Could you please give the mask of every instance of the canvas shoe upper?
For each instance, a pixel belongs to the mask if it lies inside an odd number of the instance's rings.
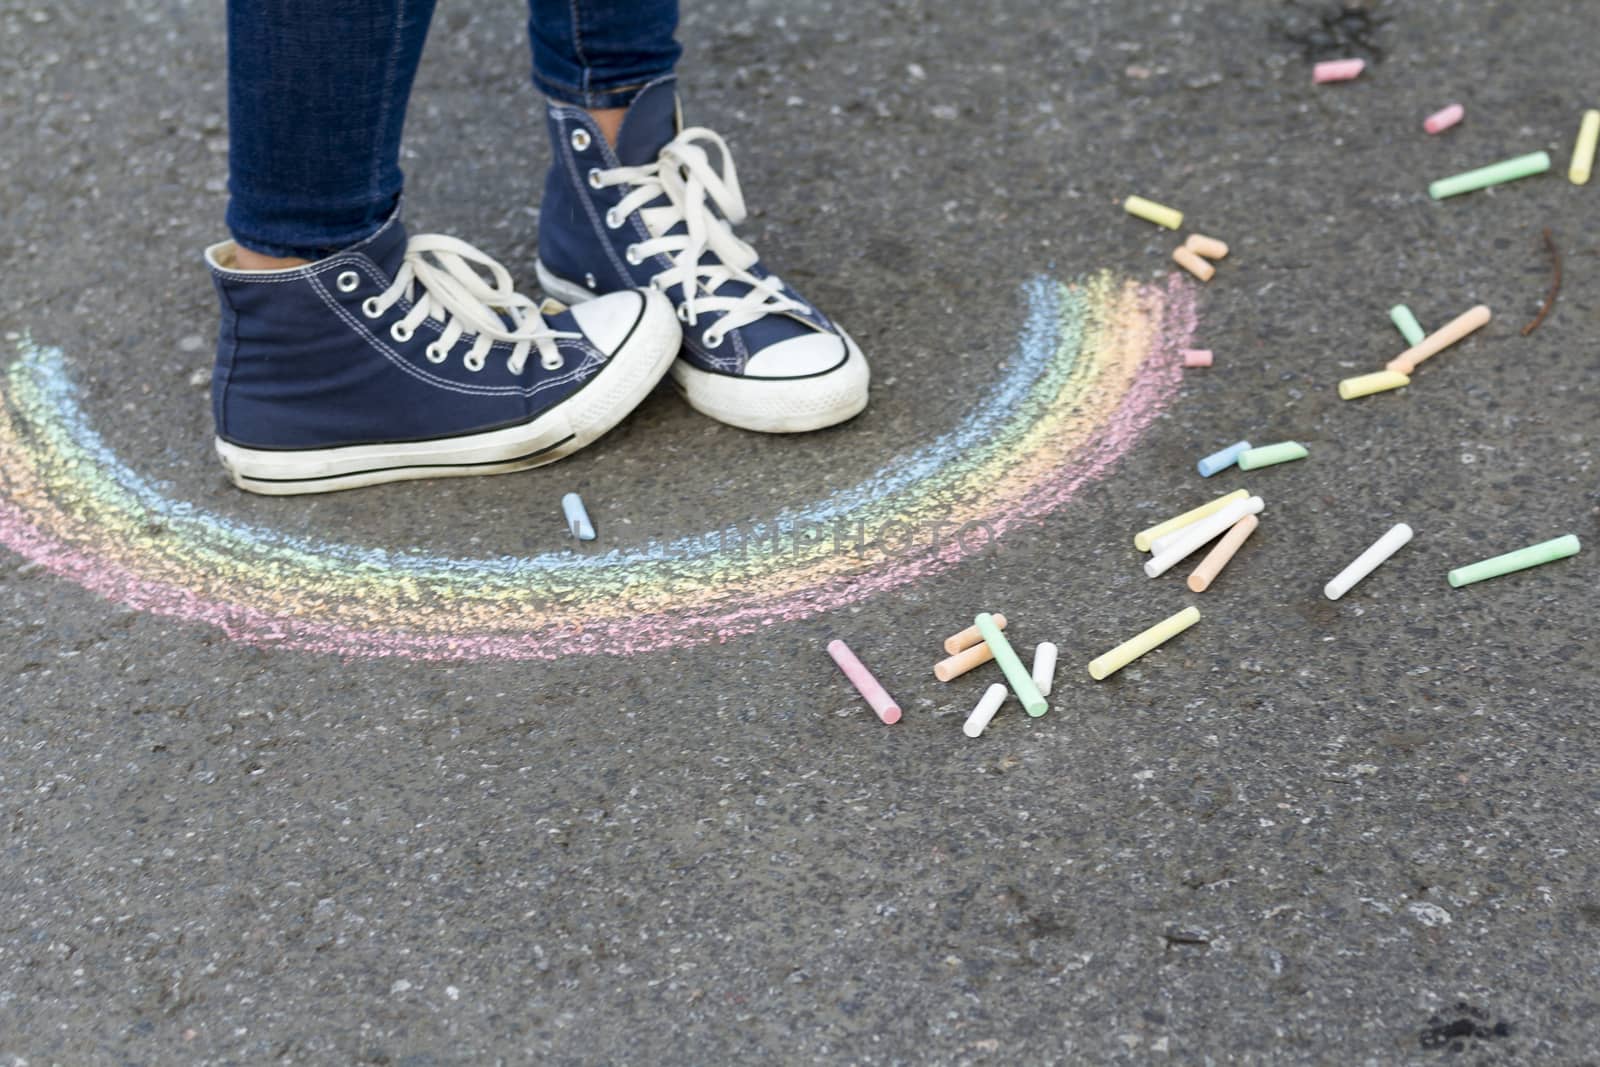
[[[495,473],[549,463],[592,442],[636,406],[668,369],[682,334],[669,302],[660,294],[626,290],[570,310],[551,302],[542,309],[516,291],[504,267],[463,241],[441,235],[408,236],[397,212],[373,237],[312,264],[277,271],[235,270],[233,242],[222,242],[205,252],[223,312],[212,389],[217,451],[236,485],[267,494],[317,492],[408,478]]]
[[[754,249],[735,235],[731,226],[745,219],[746,210],[731,155],[721,137],[707,128],[682,128],[673,79],[670,75],[642,89],[628,109],[614,150],[584,110],[555,102],[547,110],[554,155],[541,210],[539,280],[549,294],[569,303],[625,288],[649,286],[669,296],[683,326],[683,347],[671,375],[694,407],[727,423],[777,433],[815,429],[848,419],[866,406],[869,376],[866,361],[850,336],[763,265]]]

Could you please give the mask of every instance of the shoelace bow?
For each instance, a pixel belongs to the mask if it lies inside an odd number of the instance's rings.
[[[473,339],[464,361],[470,370],[482,370],[489,348],[497,341],[514,345],[506,364],[513,374],[521,373],[531,348],[538,348],[542,367],[550,371],[559,370],[565,362],[555,343],[558,339],[579,339],[582,334],[554,331],[546,325],[534,300],[516,291],[509,272],[490,256],[466,242],[442,234],[422,234],[409,239],[403,263],[388,289],[368,301],[367,314],[379,317],[404,296],[412,305],[410,311],[391,328],[402,331],[404,341],[429,317],[444,324],[440,337],[428,346],[427,355],[432,362],[442,362],[460,339]]]
[[[782,281],[774,274],[761,279],[749,271],[760,258],[752,247],[734,235],[731,226],[745,220],[746,210],[730,151],[722,138],[711,129],[689,127],[661,149],[655,161],[641,166],[625,166],[594,171],[591,182],[600,187],[623,185],[634,187],[607,216],[614,226],[637,209],[653,238],[632,246],[629,257],[639,260],[661,253],[668,254],[674,266],[654,276],[651,284],[663,290],[677,284],[684,295],[678,314],[688,325],[695,325],[700,314],[722,312],[724,316],[705,333],[705,343],[716,348],[725,333],[772,313],[805,312],[805,306],[782,293]],[[750,291],[738,297],[717,295],[719,288],[731,280],[750,286]],[[720,172],[712,164],[705,145],[716,147],[723,163]],[[679,222],[685,223],[686,233],[668,234]],[[665,205],[644,206],[664,197]],[[716,260],[702,262],[708,251]]]

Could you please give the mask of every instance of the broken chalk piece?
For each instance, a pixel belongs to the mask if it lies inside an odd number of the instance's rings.
[[[1052,642],[1041,642],[1035,649],[1031,673],[1031,677],[1043,696],[1048,697],[1053,687],[1053,678],[1058,656],[1058,647]]]
[[[1600,110],[1587,110],[1580,123],[1580,127],[1569,168],[1568,178],[1573,184],[1584,185],[1590,180],[1597,147],[1597,140],[1600,140]]]
[[[1188,587],[1195,593],[1205,592],[1215,580],[1219,573],[1231,560],[1243,544],[1260,524],[1257,515],[1246,515],[1233,525],[1207,555],[1187,580]]]
[[[1234,501],[1247,499],[1250,494],[1246,489],[1239,489],[1219,497],[1201,506],[1163,521],[1136,534],[1134,538],[1135,547],[1139,551],[1149,551],[1154,540],[1208,516],[1226,507]]]
[[[1178,246],[1171,255],[1174,260],[1202,282],[1208,281],[1215,275],[1215,269],[1210,262],[1184,246]]]
[[[1408,346],[1414,346],[1422,342],[1426,336],[1425,332],[1411,310],[1405,304],[1397,304],[1389,310],[1390,319],[1402,335]]]
[[[963,725],[963,733],[970,738],[977,738],[982,734],[1004,701],[1008,691],[1003,683],[995,683],[990,685]]]
[[[1306,448],[1297,442],[1289,441],[1247,450],[1238,457],[1238,465],[1241,470],[1247,471],[1306,458],[1308,452]]]
[[[1212,350],[1207,349],[1182,349],[1183,365],[1187,368],[1193,368],[1212,367],[1214,358]]]
[[[572,536],[581,540],[594,540],[596,535],[585,507],[579,495],[573,491],[563,495],[561,503],[566,521]]]
[[[1579,537],[1571,534],[1449,571],[1448,582],[1453,587],[1460,587],[1561,559],[1577,554],[1580,550]]]
[[[1426,132],[1431,135],[1440,133],[1458,124],[1464,116],[1464,107],[1460,104],[1451,104],[1428,116],[1423,123]]]
[[[1487,305],[1477,305],[1463,313],[1386,364],[1386,369],[1408,375],[1412,374],[1420,363],[1459,341],[1489,322],[1493,316]]]
[[[986,612],[975,617],[975,623],[1012,689],[1029,715],[1035,717],[1043,715],[1049,708],[1045,699],[1033,682],[1032,678],[1002,633],[995,625],[992,616]]]
[[[1129,196],[1124,203],[1124,209],[1127,213],[1167,228],[1175,230],[1181,227],[1184,213],[1138,196]]]
[[[1201,459],[1196,466],[1201,476],[1209,478],[1225,469],[1235,466],[1238,456],[1252,447],[1249,441],[1240,441]]]
[[[1201,617],[1197,607],[1190,606],[1109,651],[1091,662],[1088,669],[1092,679],[1102,680],[1197,623]]]
[[[1313,68],[1313,81],[1318,84],[1355,79],[1365,68],[1365,60],[1360,58],[1348,58],[1350,59],[1330,60],[1316,63]]]
[[[1329,600],[1338,600],[1413,538],[1413,531],[1409,525],[1402,523],[1394,526],[1377,541],[1362,553],[1325,586],[1324,593]]]
[[[1341,380],[1338,386],[1339,396],[1346,401],[1410,385],[1410,376],[1394,371],[1385,370]]]
[[[884,724],[894,724],[901,719],[901,710],[872,674],[860,661],[842,640],[836,639],[827,643],[827,652]]]
[[[943,646],[946,653],[952,656],[981,642],[983,638],[974,625],[969,627],[945,639]],[[1007,624],[1006,616],[996,612],[993,617],[998,628],[1004,630]]]
[[[1197,254],[1213,260],[1218,260],[1226,257],[1229,253],[1229,247],[1224,241],[1198,234],[1190,234],[1184,242],[1184,246]]]
[[[968,647],[935,664],[934,671],[937,680],[944,682],[950,681],[993,659],[992,649],[981,640],[976,644]]]
[[[1429,195],[1437,201],[1469,192],[1547,172],[1552,164],[1546,151],[1538,151],[1433,182],[1428,186]]]
[[[1148,577],[1157,578],[1230,528],[1246,515],[1260,514],[1264,507],[1263,498],[1256,496],[1243,501],[1237,501],[1220,511],[1156,542],[1153,548],[1152,558],[1145,563],[1144,570]]]

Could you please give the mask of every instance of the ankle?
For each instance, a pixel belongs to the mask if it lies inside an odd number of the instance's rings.
[[[256,271],[284,269],[306,265],[310,260],[297,257],[275,257],[256,252],[236,244],[232,264],[235,270]]]
[[[627,108],[609,108],[607,109],[591,109],[586,112],[595,122],[611,146],[615,147],[622,122]]]

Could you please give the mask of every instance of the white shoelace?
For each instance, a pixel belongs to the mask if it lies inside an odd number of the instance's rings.
[[[552,372],[561,369],[564,361],[555,342],[560,339],[579,339],[582,334],[554,331],[546,325],[534,301],[516,291],[508,271],[490,256],[464,241],[445,235],[427,234],[410,237],[402,266],[385,292],[364,302],[363,311],[370,318],[379,318],[403,296],[412,303],[410,311],[390,328],[392,336],[404,343],[428,317],[445,324],[440,337],[425,350],[429,361],[442,364],[456,343],[465,337],[473,340],[463,362],[472,371],[481,370],[491,346],[498,341],[514,345],[506,366],[514,374],[520,374],[532,347],[538,347],[542,367]],[[515,325],[507,327],[506,317]]]
[[[759,258],[754,249],[734,235],[730,225],[744,221],[746,210],[729,149],[721,137],[707,128],[688,128],[661,149],[656,160],[644,165],[592,170],[589,180],[597,188],[621,185],[634,187],[607,215],[607,225],[617,229],[634,210],[638,210],[652,238],[629,247],[630,263],[664,252],[674,265],[652,277],[651,285],[663,290],[679,284],[684,295],[678,316],[689,325],[695,325],[700,314],[722,312],[725,316],[705,332],[704,342],[715,349],[727,332],[773,313],[805,312],[805,306],[783,294],[779,277],[759,278],[749,271]],[[731,280],[751,286],[749,293],[737,297],[716,295],[720,287]],[[720,172],[713,167],[704,145],[716,146],[723,162]],[[688,232],[671,235],[666,233],[682,221]],[[701,262],[708,250],[721,262]],[[662,196],[667,204],[645,207]]]

